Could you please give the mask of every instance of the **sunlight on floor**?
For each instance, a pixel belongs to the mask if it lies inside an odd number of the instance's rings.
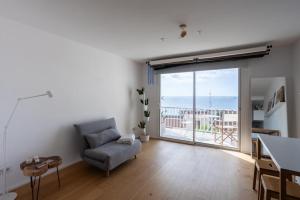
[[[233,151],[227,150],[222,150],[223,152],[231,155],[241,159],[250,163],[254,163],[255,160],[254,159],[253,160],[251,156],[243,153]]]

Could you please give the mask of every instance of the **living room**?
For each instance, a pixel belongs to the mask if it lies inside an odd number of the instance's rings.
[[[255,199],[268,193],[267,184],[261,184],[253,189],[253,168],[263,169],[258,163],[266,160],[278,171],[282,170],[281,160],[271,147],[278,147],[283,156],[292,158],[287,163],[299,168],[284,168],[294,172],[287,185],[299,183],[300,164],[297,147],[288,152],[291,142],[299,145],[300,131],[300,80],[300,28],[299,15],[300,2],[292,0],[282,1],[267,0],[256,2],[235,0],[221,1],[137,1],[133,0],[115,1],[23,1],[0,1],[0,63],[1,99],[0,103],[1,151],[0,167],[1,183],[0,199],[206,199]],[[94,140],[85,135],[85,128],[92,122],[97,122],[95,132],[99,132],[99,126],[114,128],[117,139],[134,140],[133,144],[119,144],[126,149],[136,147],[108,167],[85,158],[81,146],[86,142],[91,150]],[[282,78],[284,83],[272,88],[273,92],[252,108],[254,97],[260,96],[251,94],[253,83],[260,79],[264,82],[269,78]],[[279,121],[286,121],[287,132],[275,127],[266,127],[269,117],[284,108],[284,112]],[[284,188],[284,178],[277,176],[276,183],[282,183],[276,194],[278,199],[286,199],[289,195]],[[220,103],[216,99],[221,96],[235,97],[234,103]],[[279,145],[267,146],[275,138],[284,140]],[[254,120],[254,110],[262,113],[264,119]],[[43,169],[38,175],[34,173],[35,162]],[[178,100],[173,104],[172,97],[187,98],[188,103]],[[263,125],[254,127],[253,121],[263,121]],[[231,69],[233,75],[225,79]],[[259,174],[257,182],[263,180]],[[113,118],[112,122],[101,123]],[[269,136],[275,132],[277,136]],[[279,146],[286,143],[287,147]],[[30,182],[35,182],[34,188]]]

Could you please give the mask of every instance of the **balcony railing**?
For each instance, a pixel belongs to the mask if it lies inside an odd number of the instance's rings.
[[[193,122],[193,117],[195,117],[195,127],[196,137],[200,135],[202,133],[211,136],[212,143],[223,144],[225,142],[233,143],[229,146],[236,146],[238,139],[237,133],[238,129],[238,112],[234,110],[218,109],[196,109],[194,114],[192,108],[172,107],[161,107],[161,127],[166,128],[169,130],[176,130],[176,134],[180,135],[180,130],[188,131],[192,132],[194,127]]]

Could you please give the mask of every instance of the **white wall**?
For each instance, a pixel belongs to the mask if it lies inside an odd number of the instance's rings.
[[[293,47],[292,59],[293,65],[293,76],[294,86],[293,90],[294,100],[294,117],[293,115],[295,126],[295,132],[293,136],[295,137],[299,137],[300,139],[300,40],[297,40],[299,41],[295,43]]]
[[[283,46],[281,47],[274,47],[271,52],[271,54],[262,58],[250,59],[246,61],[238,62],[239,66],[236,67],[241,67],[241,87],[240,85],[241,100],[241,151],[247,153],[251,152],[251,124],[252,118],[251,114],[250,87],[250,81],[251,77],[285,77],[287,81],[287,90],[288,112],[288,119],[292,118],[290,115],[291,106],[288,105],[292,102],[290,96],[292,93],[291,70],[291,46]],[[149,127],[150,132],[152,137],[159,137],[159,111],[158,107],[159,103],[159,87],[156,85],[152,86],[148,86],[147,89],[150,99],[150,108],[152,115],[151,121]],[[289,129],[290,127],[290,121],[289,123]]]
[[[286,101],[287,99],[288,118],[288,122],[289,136],[292,129],[292,124],[290,120],[291,119],[292,99],[291,97],[292,93],[291,68],[291,46],[283,46],[279,47],[274,47],[271,51],[270,55],[260,58],[248,60],[247,66],[241,70],[241,116],[242,120],[241,129],[242,133],[241,144],[242,142],[241,151],[244,152],[251,152],[251,113],[250,90],[250,81],[252,77],[283,77],[287,80],[286,84],[287,94]]]
[[[17,97],[38,94],[50,89],[55,97],[51,99],[44,97],[22,102],[9,129],[8,140],[8,162],[12,169],[8,176],[9,186],[14,187],[28,180],[21,173],[19,167],[20,162],[34,155],[59,155],[63,157],[63,164],[67,165],[79,161],[78,135],[74,132],[73,124],[100,118],[115,117],[120,131],[124,133],[130,131],[137,123],[140,114],[135,89],[141,86],[143,69],[137,63],[91,47],[27,26],[15,22],[0,18],[0,125],[2,129],[15,102]]]
[[[288,136],[287,114],[287,106],[286,102],[282,102],[282,103],[276,105],[280,107],[275,106],[269,115],[265,115],[264,122],[264,128],[269,129],[279,130],[281,134],[281,136],[286,137]],[[274,92],[275,92],[282,86],[286,87],[285,79],[280,77],[277,77],[272,79],[268,89],[267,90],[264,99],[264,106],[266,112],[268,105],[269,101],[273,98]]]

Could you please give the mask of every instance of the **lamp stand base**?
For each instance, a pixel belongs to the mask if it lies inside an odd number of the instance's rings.
[[[2,195],[0,195],[0,200],[15,200],[17,197],[17,193],[13,192],[8,192],[10,193],[6,193]]]

